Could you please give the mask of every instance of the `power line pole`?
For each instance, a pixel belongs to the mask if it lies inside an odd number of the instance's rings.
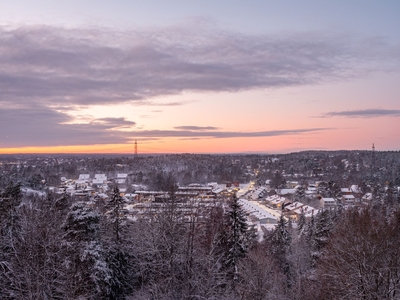
[[[375,158],[376,160],[375,155],[375,147],[373,142],[372,149],[372,167],[375,168]]]

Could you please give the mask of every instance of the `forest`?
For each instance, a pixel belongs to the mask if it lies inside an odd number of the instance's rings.
[[[290,155],[275,161],[254,156],[241,158],[245,166],[251,164],[260,170],[259,179],[276,174],[304,172],[304,176],[320,177],[334,175],[336,180],[349,180],[372,192],[374,199],[369,206],[324,210],[308,219],[301,215],[297,222],[292,222],[281,216],[275,228],[258,236],[246,221],[246,216],[234,195],[226,204],[216,201],[205,213],[194,206],[190,218],[184,218],[175,201],[176,180],[164,188],[169,190],[170,198],[162,204],[162,212],[145,217],[127,218],[123,211],[124,201],[117,186],[113,186],[111,197],[102,205],[93,205],[74,199],[67,194],[50,193],[38,180],[37,193],[22,193],[22,187],[30,184],[29,180],[22,181],[21,168],[28,174],[25,166],[14,170],[15,164],[2,165],[3,171],[0,190],[0,280],[1,299],[209,299],[400,299],[400,195],[398,187],[398,153],[388,153],[371,169],[368,155],[361,156],[354,153],[339,153],[337,158],[328,156],[324,153],[302,153],[297,156]],[[213,163],[220,160],[221,166],[231,163],[229,170],[238,169],[237,158],[207,157]],[[103,167],[115,162],[115,158],[102,159],[82,161],[82,165],[103,161]],[[137,168],[151,184],[154,167],[147,166],[149,174]],[[154,158],[160,165],[159,170],[165,170],[164,157]],[[189,163],[196,168],[198,158],[190,157]],[[176,175],[173,168],[167,168],[167,174]],[[41,166],[36,162],[32,174]],[[47,172],[35,173],[45,178]],[[276,184],[283,184],[280,176]],[[182,166],[182,162],[175,162],[176,166]],[[247,172],[237,171],[241,176]]]
[[[282,216],[274,230],[265,232],[262,241],[257,240],[253,229],[247,227],[246,218],[235,196],[225,209],[216,204],[207,215],[200,215],[193,211],[193,217],[188,221],[181,217],[172,200],[165,203],[164,213],[155,215],[149,219],[127,220],[121,212],[122,202],[118,188],[114,188],[113,196],[102,209],[88,206],[82,202],[73,202],[66,196],[46,195],[22,196],[19,185],[9,185],[2,193],[1,210],[0,287],[3,299],[396,299],[400,298],[400,217],[399,202],[382,203],[373,207],[343,210],[326,210],[307,220],[301,217],[297,223],[288,222]]]

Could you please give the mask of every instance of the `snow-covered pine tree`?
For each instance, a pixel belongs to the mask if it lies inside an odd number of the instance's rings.
[[[313,248],[314,239],[315,231],[315,218],[313,214],[310,219],[306,224],[305,229],[305,235],[306,241],[310,248]]]
[[[225,225],[227,232],[226,248],[225,261],[225,266],[227,269],[228,276],[232,276],[234,280],[238,271],[237,267],[239,260],[245,256],[247,252],[248,248],[248,228],[247,221],[244,210],[242,208],[239,202],[239,200],[235,194],[230,202],[229,207],[225,215]]]
[[[124,216],[122,212],[124,201],[122,197],[121,197],[119,188],[116,185],[113,190],[113,194],[106,206],[106,208],[108,211],[108,222],[112,227],[114,241],[116,244],[120,243],[121,234],[123,229],[123,223],[126,219],[125,214]]]
[[[317,249],[321,249],[326,245],[329,235],[333,228],[333,223],[331,219],[330,212],[331,211],[325,210],[324,210],[316,215],[315,233],[316,247]]]
[[[265,237],[269,247],[269,251],[275,258],[285,274],[289,273],[289,267],[287,261],[286,256],[290,251],[291,242],[292,240],[291,235],[288,229],[288,222],[282,214],[279,219],[276,227],[272,232]]]
[[[129,241],[123,237],[126,236],[127,222],[125,214],[123,212],[124,199],[121,197],[119,188],[115,185],[112,196],[106,205],[107,214],[106,221],[106,228],[109,229],[106,235],[108,237],[105,241],[106,245],[106,260],[111,272],[110,289],[106,299],[125,299],[125,297],[132,289],[133,280],[130,275],[131,275],[133,267],[132,258],[128,250],[129,246]]]
[[[296,187],[295,190],[294,200],[300,202],[304,200],[305,196],[305,189],[304,187],[299,185],[299,186]]]
[[[302,236],[303,233],[306,225],[306,220],[303,209],[301,209],[301,213],[297,222],[297,229],[299,236]]]
[[[331,232],[333,228],[333,223],[331,218],[330,211],[326,210],[323,210],[316,215],[315,222],[315,228],[313,236],[312,245],[312,257],[315,263],[321,255],[323,249],[327,243]]]
[[[106,263],[104,250],[100,241],[100,215],[83,202],[77,202],[72,205],[63,226],[65,233],[63,237],[66,247],[65,276],[65,284],[63,293],[67,299],[104,299],[105,295],[109,294],[109,290],[111,277],[111,271]]]

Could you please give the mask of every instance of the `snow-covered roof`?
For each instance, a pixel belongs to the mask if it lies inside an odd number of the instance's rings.
[[[224,191],[224,189],[220,188],[216,188],[212,190],[213,193],[218,194]]]
[[[361,193],[361,190],[358,185],[352,185],[350,188],[350,190],[354,193]]]
[[[213,188],[210,186],[181,186],[183,187],[179,187],[178,190],[199,190],[208,191],[212,191]]]
[[[105,180],[101,178],[96,178],[92,180],[92,184],[103,184]]]
[[[78,180],[89,180],[90,178],[90,174],[80,174]]]
[[[367,193],[361,198],[364,200],[372,200],[373,196],[372,193]]]
[[[282,195],[293,194],[295,193],[295,189],[280,189],[279,191],[278,189],[278,194]]]
[[[300,202],[295,202],[289,205],[285,206],[285,210],[291,211],[294,210],[298,209],[304,206],[304,204]]]
[[[278,196],[279,195],[273,195],[268,197],[267,196],[266,201],[268,201],[273,204],[277,204],[282,203],[286,201],[286,198]]]
[[[103,193],[99,193],[97,196],[103,199],[105,199],[109,198],[108,195],[107,195]]]
[[[296,214],[300,215],[302,212],[306,218],[308,218],[312,216],[312,215],[316,215],[320,210],[310,206],[306,205],[305,205],[300,208],[294,211]]]
[[[267,219],[267,218],[271,219],[276,220],[276,217],[275,217],[267,211],[245,199],[239,199],[239,202],[244,210],[250,214],[254,216],[258,219]]]
[[[335,199],[333,198],[322,198],[324,202],[335,202]]]
[[[120,179],[124,178],[127,178],[128,174],[117,174],[117,178],[122,178]]]

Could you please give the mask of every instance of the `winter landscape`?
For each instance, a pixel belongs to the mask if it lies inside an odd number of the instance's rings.
[[[1,271],[0,287],[3,299],[397,299],[399,294],[400,264],[400,151],[372,151],[311,151],[277,155],[133,155],[129,156],[111,155],[4,155],[0,157]]]
[[[14,0],[0,2],[0,300],[170,300],[273,300],[400,299],[400,0],[356,0],[346,1],[200,0]]]

